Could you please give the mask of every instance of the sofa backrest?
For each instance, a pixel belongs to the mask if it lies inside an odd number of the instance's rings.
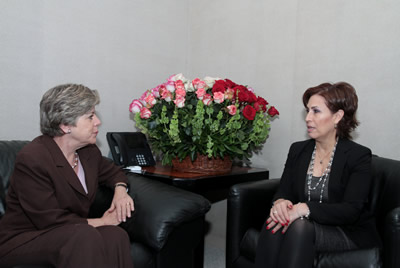
[[[372,169],[373,183],[370,196],[371,204],[371,208],[376,217],[377,223],[377,229],[383,238],[384,229],[384,225],[387,213],[397,207],[400,207],[400,161],[381,157],[374,156],[372,159]]]
[[[5,195],[7,191],[9,184],[9,180],[14,168],[15,159],[17,154],[29,141],[13,140],[11,141],[0,141],[0,218],[4,214],[5,206]]]

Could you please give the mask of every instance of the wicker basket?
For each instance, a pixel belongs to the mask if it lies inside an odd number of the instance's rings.
[[[220,174],[229,173],[232,167],[232,161],[229,156],[225,156],[224,159],[216,158],[209,158],[204,155],[197,155],[197,159],[193,162],[191,161],[190,156],[188,156],[180,162],[179,159],[173,159],[172,164],[174,169],[183,172],[200,173],[205,174]]]

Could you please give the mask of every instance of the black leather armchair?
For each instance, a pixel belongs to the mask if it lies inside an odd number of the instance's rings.
[[[132,219],[121,225],[122,228],[126,229],[131,239],[131,253],[135,268],[150,268],[203,267],[205,215],[210,208],[210,202],[199,195],[189,192],[134,174],[128,175],[132,195],[135,200],[135,212]],[[28,141],[0,141],[0,216],[4,213],[4,199],[17,152],[25,145]],[[91,217],[101,216],[110,205],[113,193],[110,189],[104,187],[99,189],[90,212]],[[39,268],[39,266],[30,266]]]
[[[314,259],[314,267],[335,268],[375,267],[396,268],[400,267],[400,161],[375,156],[372,158],[373,186],[370,195],[371,207],[375,213],[377,227],[383,242],[383,249],[373,248],[369,249],[330,253],[321,253]],[[226,253],[226,268],[249,268],[254,266],[255,255],[259,233],[269,211],[273,195],[279,185],[279,179],[268,180],[238,184],[231,187],[227,203],[227,230]]]

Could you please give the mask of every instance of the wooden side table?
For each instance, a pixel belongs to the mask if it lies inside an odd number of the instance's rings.
[[[155,166],[143,167],[142,168],[141,174],[149,178],[158,180],[176,187],[180,188],[200,194],[206,197],[212,202],[220,201],[227,198],[229,189],[232,185],[243,182],[262,180],[269,178],[269,170],[261,168],[245,167],[233,166],[230,172],[225,174],[205,174],[181,172],[175,170],[170,166],[163,166],[158,161]]]

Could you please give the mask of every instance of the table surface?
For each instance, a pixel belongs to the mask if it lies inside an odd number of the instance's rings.
[[[168,178],[172,180],[202,180],[211,178],[215,178],[236,175],[241,175],[257,173],[264,173],[269,171],[266,169],[249,167],[233,166],[230,172],[217,174],[194,173],[188,172],[183,172],[176,170],[171,166],[165,166],[161,165],[158,161],[155,166],[142,167],[142,175],[150,175],[160,177]]]

